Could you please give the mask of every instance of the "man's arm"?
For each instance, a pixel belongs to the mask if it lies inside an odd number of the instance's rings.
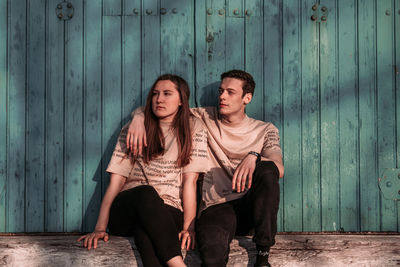
[[[284,174],[284,167],[281,153],[279,132],[277,128],[271,124],[270,124],[264,138],[264,143],[263,148],[261,153],[256,151],[262,155],[261,160],[264,161],[270,161],[274,162],[277,167],[279,171],[279,177],[282,178]],[[252,183],[252,179],[253,173],[255,169],[256,164],[257,156],[252,154],[248,154],[242,161],[238,166],[235,171],[232,180],[232,189],[238,192],[242,192],[245,188],[246,180],[248,180],[248,188],[250,188]]]
[[[144,122],[145,118],[144,113],[144,107],[139,107],[133,111],[131,115],[132,119],[129,125],[126,140],[127,149],[132,152],[132,153],[135,157],[142,154],[142,152],[143,146],[147,147],[146,131],[145,128]]]
[[[282,178],[284,175],[284,168],[282,156],[280,153],[271,153],[266,157],[262,157],[261,161],[273,161],[277,167],[279,171],[279,178]]]
[[[131,113],[131,121],[128,130],[126,140],[127,149],[132,152],[134,156],[142,155],[143,146],[147,147],[146,132],[144,122],[145,118],[144,111],[144,107],[139,107]],[[202,120],[205,112],[206,112],[206,108],[190,108],[191,113],[198,118]]]

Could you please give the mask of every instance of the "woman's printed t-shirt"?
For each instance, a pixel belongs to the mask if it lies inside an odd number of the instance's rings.
[[[176,136],[170,124],[160,122],[160,127],[163,133],[165,141],[165,145],[164,154],[157,157],[147,164],[145,164],[142,157],[138,158],[132,165],[132,158],[128,154],[126,144],[126,139],[129,123],[123,127],[120,134],[113,154],[106,172],[118,174],[127,178],[127,179],[121,191],[142,185],[149,185],[153,186],[165,203],[182,211],[182,174],[190,172],[203,173],[208,170],[207,139],[207,132],[202,122],[198,119],[192,116],[191,118],[192,142],[192,150],[190,163],[182,168],[178,167],[176,163],[178,156],[178,146]]]
[[[195,108],[191,109],[192,113],[203,121],[208,131],[209,165],[210,169],[204,176],[202,192],[202,202],[200,205],[200,212],[210,206],[226,202],[240,198],[247,192],[247,186],[244,192],[238,193],[232,189],[232,178],[236,168],[247,155],[249,151],[259,152],[262,156],[267,158],[273,154],[282,154],[279,142],[280,142],[279,131],[273,124],[250,118],[246,115],[242,122],[238,125],[234,127],[226,125],[219,119],[218,110],[214,107],[208,107],[206,108]]]

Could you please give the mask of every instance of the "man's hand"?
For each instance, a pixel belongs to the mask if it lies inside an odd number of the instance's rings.
[[[145,128],[144,123],[144,119],[145,118],[137,116],[139,117],[134,117],[131,122],[128,129],[126,140],[127,149],[130,150],[134,157],[139,156],[137,155],[142,155],[143,146],[147,147],[146,131]]]
[[[179,234],[179,240],[181,240],[181,249],[183,249],[190,250],[195,248],[195,232],[191,230],[182,230]]]
[[[237,191],[238,193],[243,192],[245,188],[246,180],[247,180],[248,185],[248,189],[250,189],[252,183],[253,173],[255,169],[256,164],[257,156],[250,154],[248,154],[242,161],[238,166],[235,171],[232,180],[232,189]]]
[[[99,239],[103,239],[106,243],[109,239],[109,234],[104,231],[95,231],[92,233],[90,233],[80,237],[77,241],[80,242],[78,241],[84,240],[84,245],[85,249],[87,246],[88,250],[90,250],[92,246],[92,242],[93,244],[93,248],[95,249],[97,248],[97,244]]]

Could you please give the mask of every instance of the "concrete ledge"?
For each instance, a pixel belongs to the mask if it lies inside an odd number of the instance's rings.
[[[400,235],[315,235],[304,234],[296,235],[278,234],[277,242],[271,251],[271,265],[276,266],[400,266]],[[106,243],[100,241],[98,249],[89,251],[82,247],[82,243],[75,242],[78,236],[74,235],[46,235],[44,236],[0,236],[0,266],[119,266],[142,266],[139,254],[134,244],[133,239],[111,236],[110,241]],[[237,237],[232,243],[228,266],[254,266],[255,248],[250,237]],[[200,267],[200,259],[197,251],[190,251],[185,256],[185,261],[188,266]]]

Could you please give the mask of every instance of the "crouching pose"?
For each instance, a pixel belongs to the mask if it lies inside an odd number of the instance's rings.
[[[108,227],[110,234],[122,236],[133,236],[143,262],[145,266],[185,266],[180,250],[194,248],[195,240],[194,220],[196,215],[196,183],[199,173],[207,171],[207,133],[201,121],[197,119],[190,114],[188,102],[189,96],[189,88],[185,80],[175,75],[167,74],[159,77],[153,85],[148,95],[144,112],[147,118],[144,123],[149,143],[140,153],[130,151],[126,145],[127,125],[123,127],[107,170],[111,175],[110,182],[102,202],[98,219],[94,232],[80,237],[78,241],[84,240],[84,247],[96,249],[99,238],[108,241],[109,237],[106,231]]]

